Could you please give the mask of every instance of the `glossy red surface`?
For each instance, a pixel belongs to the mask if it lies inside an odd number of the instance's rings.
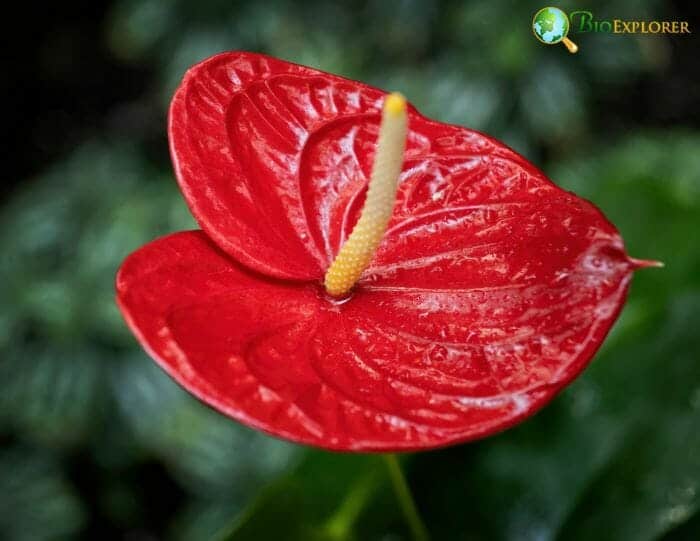
[[[389,230],[373,262],[350,297],[341,301],[328,298],[322,287],[323,274],[358,218],[372,162],[384,92],[359,83],[257,54],[225,52],[189,69],[172,102],[169,126],[171,151],[180,188],[203,231],[182,232],[154,241],[128,257],[117,277],[118,302],[128,323],[148,352],[169,374],[200,399],[241,422],[283,438],[331,449],[388,451],[431,448],[482,437],[508,427],[538,410],[585,367],[603,340],[623,304],[635,262],[627,257],[619,233],[592,204],[556,187],[533,166],[499,142],[474,131],[429,120],[410,108],[408,142],[398,198]]]

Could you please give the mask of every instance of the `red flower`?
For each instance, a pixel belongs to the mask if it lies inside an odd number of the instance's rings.
[[[468,129],[432,121],[409,108],[409,133],[396,205],[387,232],[374,259],[349,298],[335,301],[325,293],[322,282],[325,272],[357,220],[373,159],[384,92],[367,85],[258,54],[225,52],[189,69],[171,104],[169,123],[171,152],[179,185],[203,231],[180,232],[152,242],[127,257],[117,277],[118,303],[133,332],[150,355],[180,384],[211,406],[245,424],[283,438],[336,450],[403,450],[431,448],[486,436],[512,425],[537,411],[587,366],[623,306],[632,270],[643,263],[627,258],[619,233],[593,205],[553,185],[540,171],[498,141]]]

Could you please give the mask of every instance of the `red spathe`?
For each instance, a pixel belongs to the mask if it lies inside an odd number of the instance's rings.
[[[531,164],[499,142],[474,131],[429,120],[410,107],[408,142],[398,196],[389,229],[373,262],[348,299],[330,300],[322,286],[323,275],[356,221],[363,202],[375,148],[384,93],[367,85],[258,54],[225,52],[190,68],[172,102],[169,123],[171,151],[180,188],[203,231],[177,233],[145,245],[126,259],[117,277],[118,302],[132,330],[154,359],[183,386],[211,406],[252,427],[291,440],[336,450],[379,451],[426,449],[479,438],[511,426],[539,409],[584,368],[604,339],[623,304],[635,262],[626,256],[620,234],[592,204],[558,188]]]

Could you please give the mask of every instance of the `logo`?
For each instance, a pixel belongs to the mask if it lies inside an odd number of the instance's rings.
[[[611,20],[603,19],[597,20],[592,12],[583,10],[573,11],[568,15],[560,9],[555,7],[545,7],[536,12],[532,21],[532,29],[535,36],[539,41],[547,45],[564,44],[570,53],[578,52],[578,47],[572,40],[567,37],[570,31],[576,33],[642,34],[692,34],[688,21],[662,21],[654,20],[648,21],[615,19]]]
[[[567,16],[561,9],[554,7],[546,7],[539,10],[533,18],[532,25],[533,32],[536,38],[543,43],[549,45],[554,45],[562,42],[570,53],[576,53],[579,47],[567,37],[570,27],[570,22]]]

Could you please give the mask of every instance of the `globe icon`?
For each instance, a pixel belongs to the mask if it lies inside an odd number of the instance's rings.
[[[567,38],[570,26],[569,20],[565,13],[560,9],[555,7],[546,7],[539,10],[533,18],[532,25],[533,32],[538,40],[546,44],[551,45],[561,42],[566,46],[570,53],[574,53],[578,51],[578,47],[571,40]]]
[[[547,44],[555,44],[560,42],[568,34],[569,28],[569,21],[565,13],[557,7],[545,7],[537,12],[533,19],[533,30],[537,38]]]

